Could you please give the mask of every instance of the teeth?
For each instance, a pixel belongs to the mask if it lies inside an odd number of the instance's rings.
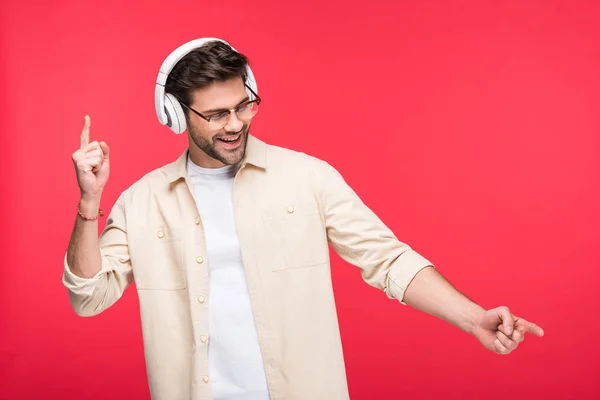
[[[228,142],[232,142],[236,140],[237,140],[237,136],[236,138],[220,138],[223,140]]]

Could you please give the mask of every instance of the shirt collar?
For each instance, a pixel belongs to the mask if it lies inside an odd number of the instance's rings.
[[[242,161],[242,167],[248,164],[255,166],[262,169],[266,169],[267,166],[266,157],[267,144],[252,135],[249,134],[246,149],[245,157]],[[189,152],[188,148],[173,162],[161,168],[161,169],[167,180],[167,181],[171,183],[187,176],[187,160]]]

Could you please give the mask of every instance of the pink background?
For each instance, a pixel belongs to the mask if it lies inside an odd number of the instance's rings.
[[[10,1],[0,4],[1,174],[0,399],[148,399],[137,298],[132,287],[115,306],[93,319],[74,315],[61,282],[62,262],[76,214],[78,191],[70,155],[77,149],[84,114],[92,117],[92,140],[105,140],[111,147],[112,171],[101,206],[110,210],[119,193],[145,173],[175,159],[188,143],[158,124],[154,111],[153,88],[160,63],[176,46],[198,37],[218,35],[249,56],[263,102],[252,132],[267,142],[310,153],[333,164],[367,203],[402,239],[431,260],[460,290],[484,306],[508,305],[515,313],[544,327],[545,338],[528,338],[511,356],[488,353],[472,338],[445,323],[394,302],[362,282],[358,270],[335,256],[332,269],[352,399],[579,399],[600,397],[599,355],[600,145],[600,3],[596,1],[302,1],[142,1]]]

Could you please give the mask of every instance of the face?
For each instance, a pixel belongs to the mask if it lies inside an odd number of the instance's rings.
[[[239,120],[234,111],[230,114],[224,127],[216,130],[210,128],[207,121],[190,111],[189,116],[188,130],[190,141],[190,154],[194,162],[202,167],[213,168],[235,164],[241,161],[245,154],[246,147],[250,125],[250,121],[244,122]],[[205,88],[193,92],[190,106],[206,117],[217,114],[221,111],[233,109],[248,99],[248,96],[242,78],[236,78],[223,82],[215,82]]]

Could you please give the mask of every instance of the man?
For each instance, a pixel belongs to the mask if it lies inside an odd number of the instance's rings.
[[[282,399],[332,400],[349,398],[331,281],[328,244],[346,261],[358,267],[365,281],[394,299],[442,319],[473,335],[486,349],[505,355],[514,350],[528,332],[542,337],[542,329],[500,307],[486,311],[458,292],[427,260],[399,240],[358,197],[335,169],[325,162],[305,154],[267,144],[248,133],[261,101],[246,58],[221,40],[205,40],[172,57],[179,60],[161,76],[167,76],[164,103],[157,102],[157,115],[177,133],[187,129],[190,146],[177,160],[144,176],[119,196],[99,239],[97,233],[101,196],[110,172],[109,146],[103,142],[90,142],[90,119],[86,116],[79,149],[72,154],[81,193],[76,221],[65,260],[63,279],[75,311],[82,316],[94,316],[114,304],[134,280],[139,298],[146,361],[151,394],[154,399]]]

